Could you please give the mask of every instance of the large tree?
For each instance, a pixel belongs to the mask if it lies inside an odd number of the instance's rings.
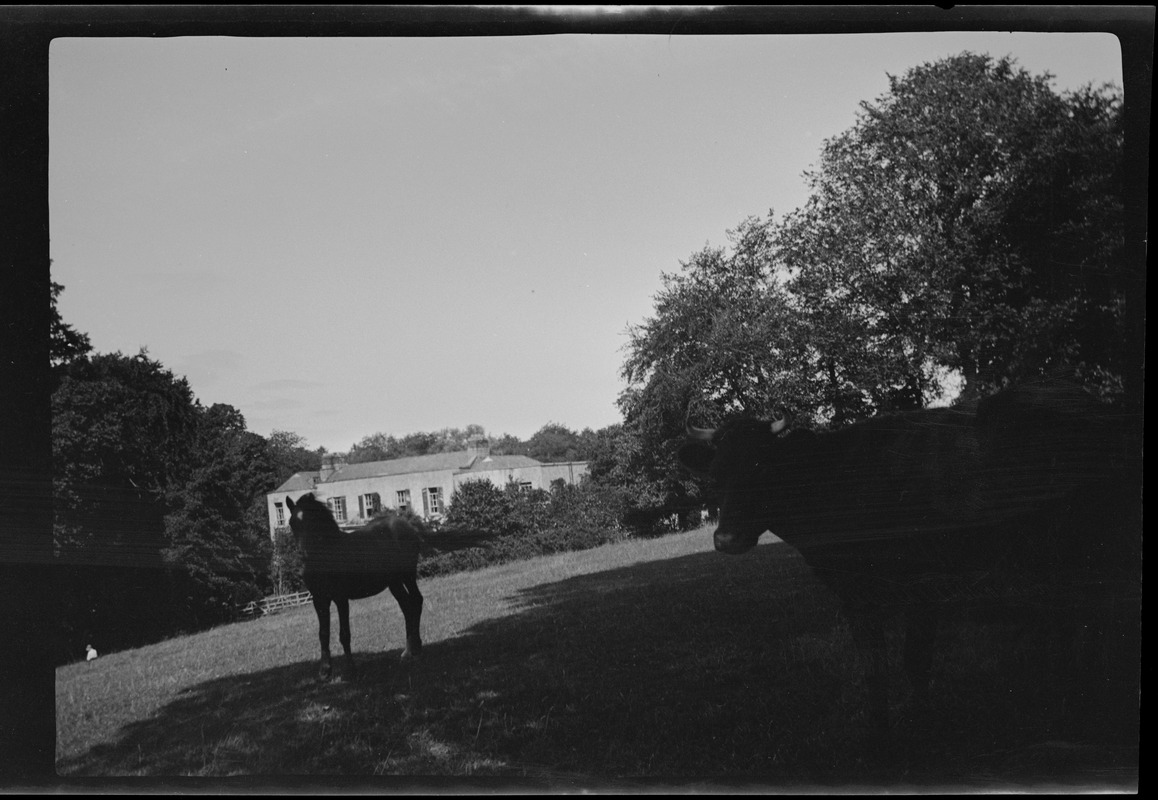
[[[173,596],[165,556],[165,520],[168,494],[187,474],[193,436],[197,426],[197,410],[189,385],[142,352],[137,355],[101,354],[74,360],[63,367],[52,400],[52,426],[54,502],[54,546],[60,565],[61,642],[56,658],[80,655],[86,642],[97,644],[99,650],[141,645],[169,632]]]
[[[54,478],[54,544],[62,576],[60,596],[63,640],[56,657],[66,660],[83,652],[84,643],[94,643],[102,650],[133,646],[231,618],[239,605],[269,587],[268,562],[270,557],[264,496],[284,465],[277,456],[277,446],[246,430],[241,413],[227,405],[200,406],[185,378],[177,377],[142,351],[135,356],[101,354],[76,358],[58,367],[58,385],[52,397]],[[291,435],[282,435],[277,444],[291,445]]]
[[[818,168],[806,175],[812,193],[804,206],[780,220],[750,218],[730,234],[732,248],[706,248],[664,281],[653,318],[633,329],[623,371],[629,387],[621,399],[625,420],[647,438],[675,434],[688,412],[707,421],[729,412],[774,413],[780,407],[818,422],[841,423],[882,411],[919,407],[948,398],[961,384],[976,392],[1064,365],[1075,367],[1102,391],[1114,392],[1122,370],[1124,276],[1121,182],[1121,99],[1109,86],[1057,95],[1045,75],[1033,76],[1010,61],[965,53],[890,77],[890,91],[873,103],[863,103],[855,126],[825,143]]]
[[[188,630],[233,618],[238,607],[271,587],[267,570],[272,553],[267,532],[265,493],[273,483],[274,471],[267,441],[246,429],[245,420],[239,411],[223,403],[199,409],[187,472],[167,493],[166,540],[165,557],[172,570],[180,602],[178,621]]]
[[[526,444],[526,455],[541,462],[559,462],[583,460],[583,444],[580,435],[560,423],[549,422],[532,435]]]
[[[54,478],[56,521],[55,534],[58,552],[66,545],[84,546],[95,537],[104,536],[102,549],[141,532],[119,522],[116,493],[128,493],[160,503],[187,472],[197,423],[197,406],[187,380],[176,377],[143,350],[135,356],[100,354],[69,363],[52,398]]]
[[[750,218],[728,233],[731,249],[706,247],[681,265],[680,273],[661,275],[663,287],[655,299],[655,316],[629,329],[628,356],[621,371],[629,386],[618,401],[627,426],[658,433],[682,430],[687,414],[753,413],[768,409],[774,403],[794,404],[797,397],[807,394],[807,377],[803,373],[804,344],[800,320],[775,271],[771,247],[772,221]]]
[[[655,315],[629,330],[630,342],[622,373],[628,384],[618,401],[625,423],[593,462],[593,476],[603,482],[615,474],[630,483],[637,507],[635,527],[646,527],[671,514],[687,514],[702,501],[696,484],[679,469],[675,456],[687,424],[708,425],[731,413],[760,414],[806,406],[813,393],[805,358],[809,341],[799,313],[795,310],[773,265],[771,220],[750,218],[728,234],[731,248],[706,247],[682,264],[679,273],[662,275],[663,287],[655,299]],[[609,466],[609,453],[621,463]]]
[[[749,218],[729,234],[729,248],[706,247],[664,280],[651,318],[632,328],[623,373],[628,386],[618,400],[625,419],[617,450],[633,467],[638,495],[657,511],[674,511],[699,498],[675,464],[674,451],[687,423],[710,426],[727,414],[792,415],[797,425],[840,425],[878,413],[950,401],[963,387],[967,395],[1062,366],[1074,367],[1091,385],[1110,395],[1120,388],[1125,273],[1121,192],[1121,99],[1111,87],[1056,94],[1047,75],[1032,76],[1010,61],[965,53],[890,77],[890,92],[863,107],[853,128],[825,142],[818,168],[806,175],[811,193],[806,205],[782,218]],[[596,475],[616,472],[599,464]]]
[[[279,486],[297,472],[318,471],[321,466],[325,448],[314,450],[308,449],[306,439],[300,435],[289,431],[273,430],[267,440],[268,455],[273,471],[273,478],[270,484],[271,487]]]
[[[1103,389],[1112,391],[1120,376],[1123,298],[1122,122],[1120,97],[1108,87],[1058,95],[1050,87],[1050,75],[1033,76],[1010,60],[966,53],[889,77],[890,91],[873,103],[863,103],[855,126],[825,143],[818,169],[806,175],[812,194],[804,207],[788,216],[776,234],[777,254],[792,276],[789,288],[816,330],[837,332],[813,356],[813,368],[835,384],[870,394],[872,407],[919,407],[938,397],[950,370],[974,393],[1065,364],[1078,368]]]
[[[57,306],[59,296],[64,291],[64,286],[55,282],[51,282],[50,330],[49,341],[50,365],[55,368],[62,366],[90,353],[92,349],[90,340],[87,334],[78,331],[62,319]]]

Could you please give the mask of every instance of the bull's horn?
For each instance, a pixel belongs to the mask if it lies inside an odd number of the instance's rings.
[[[788,422],[786,416],[776,420],[771,423],[770,429],[773,434],[778,434],[786,429]]]
[[[694,427],[690,425],[686,425],[687,435],[692,439],[697,440],[710,441],[713,437],[715,433],[715,429],[707,428],[698,428]]]

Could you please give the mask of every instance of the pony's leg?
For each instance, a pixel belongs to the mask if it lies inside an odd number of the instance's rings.
[[[405,618],[406,634],[406,648],[402,655],[403,660],[420,654],[422,646],[420,634],[420,620],[423,603],[423,598],[417,587],[416,573],[409,573],[401,577],[391,580],[388,585],[391,592],[399,604]]]
[[[871,722],[875,729],[887,739],[890,728],[888,694],[888,656],[882,615],[879,609],[846,609],[846,615],[854,642],[866,661],[865,685],[868,690]]]
[[[331,659],[329,647],[330,637],[330,598],[313,595],[313,603],[318,620],[318,624],[321,659],[321,664],[319,675],[320,680],[328,680],[332,673]]]
[[[420,633],[420,623],[424,599],[418,587],[416,570],[405,575],[404,582],[408,590],[411,603],[411,613],[406,620],[408,648],[415,656],[421,653],[422,645]]]
[[[915,703],[920,708],[926,708],[929,703],[929,692],[933,647],[939,623],[939,617],[936,609],[927,607],[914,607],[907,612],[907,624],[904,651],[904,666],[913,690]]]
[[[339,639],[344,651],[347,664],[347,674],[350,679],[356,678],[356,669],[351,647],[351,636],[349,620],[349,600],[345,598],[335,598],[334,602],[337,608],[339,621]]]

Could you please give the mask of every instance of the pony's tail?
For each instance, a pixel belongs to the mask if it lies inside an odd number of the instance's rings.
[[[437,531],[428,530],[423,532],[422,541],[426,549],[441,553],[476,548],[489,548],[495,534],[488,531],[444,527]]]

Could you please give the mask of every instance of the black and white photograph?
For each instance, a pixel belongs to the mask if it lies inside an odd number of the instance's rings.
[[[981,8],[537,6],[152,8],[87,8],[43,40],[43,160],[24,233],[31,249],[10,248],[22,311],[10,323],[38,378],[3,377],[41,408],[19,435],[40,448],[25,468],[5,454],[3,496],[37,524],[14,522],[5,572],[52,586],[44,617],[19,615],[44,663],[54,786],[188,788],[349,790],[413,792],[1137,793],[1140,773],[1143,424],[1148,151],[1153,8],[1037,7]]]

